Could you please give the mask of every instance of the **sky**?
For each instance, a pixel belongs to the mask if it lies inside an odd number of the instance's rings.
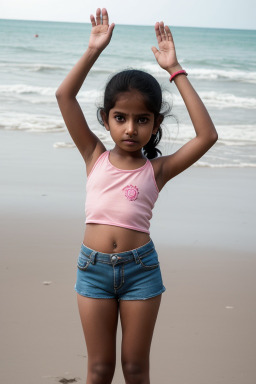
[[[256,0],[181,0],[177,1],[165,0],[97,0],[1,0],[0,7],[0,18],[9,19],[39,20],[56,21],[83,22],[90,22],[89,15],[95,12],[96,8],[107,8],[110,16],[110,21],[119,24],[152,25],[157,21],[162,21],[171,26],[184,26],[218,28],[251,29],[256,29]]]

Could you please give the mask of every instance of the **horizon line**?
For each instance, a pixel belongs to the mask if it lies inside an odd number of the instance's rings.
[[[28,19],[6,18],[1,18],[0,16],[0,20],[19,21],[43,22],[54,23],[60,23],[81,24],[89,24],[90,26],[90,22],[76,21],[53,20],[32,19]],[[173,27],[184,28],[191,28],[212,29],[217,29],[234,30],[255,31],[256,31],[256,28],[248,28],[220,27],[212,27],[204,26],[186,25],[188,26],[183,25],[179,25],[169,24]],[[125,26],[134,26],[141,27],[154,26],[154,24],[133,24],[119,23],[115,23],[116,26],[120,25]]]

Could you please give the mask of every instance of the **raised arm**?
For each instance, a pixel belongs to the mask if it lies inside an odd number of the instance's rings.
[[[99,56],[109,43],[111,38],[114,27],[114,23],[109,26],[109,20],[107,10],[103,8],[102,11],[98,8],[96,12],[96,21],[93,15],[90,16],[92,28],[88,46],[86,51],[61,84],[56,92],[56,97],[63,117],[70,134],[83,157],[87,166],[87,171],[91,164],[105,149],[105,147],[93,132],[89,128],[83,113],[77,100],[76,97],[88,73]]]
[[[157,162],[161,165],[158,169],[159,183],[161,187],[169,180],[193,164],[206,153],[217,140],[218,136],[216,130],[208,113],[202,101],[194,89],[185,75],[178,75],[173,80],[179,91],[184,101],[194,127],[196,136],[173,154],[168,156],[164,156]],[[159,65],[171,75],[183,69],[178,62],[176,55],[172,34],[168,26],[164,26],[163,22],[155,24],[155,30],[159,48],[152,47],[152,50]]]

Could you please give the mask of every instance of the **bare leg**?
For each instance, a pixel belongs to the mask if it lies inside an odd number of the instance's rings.
[[[123,335],[122,342],[122,365],[126,384],[150,384],[149,371],[149,362],[150,348],[155,324],[161,300],[161,295],[158,296],[147,300],[129,301],[120,300],[120,315]]]
[[[112,380],[115,368],[116,356],[116,334],[118,318],[118,302],[114,299],[96,299],[84,297],[78,294],[77,296],[80,315],[87,347],[88,357],[88,371],[86,384],[108,384],[112,382]]]

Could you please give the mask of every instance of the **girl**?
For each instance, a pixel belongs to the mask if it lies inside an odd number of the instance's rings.
[[[79,257],[76,287],[79,310],[88,352],[88,367],[87,384],[107,384],[112,382],[115,366],[116,332],[119,312],[122,329],[122,366],[126,384],[149,384],[149,358],[150,346],[162,294],[164,290],[157,254],[149,234],[149,221],[152,215],[152,209],[160,191],[169,180],[196,162],[217,141],[217,133],[204,105],[188,80],[186,74],[177,60],[173,39],[169,28],[162,22],[154,24],[159,49],[153,46],[152,50],[159,65],[165,69],[175,83],[185,103],[195,130],[195,137],[173,154],[161,157],[156,147],[161,137],[161,126],[164,116],[161,112],[162,96],[159,84],[152,76],[144,72],[135,70],[124,71],[114,76],[106,86],[103,106],[98,113],[105,127],[110,133],[115,144],[111,151],[107,151],[104,145],[89,128],[76,98],[78,92],[92,66],[111,40],[114,24],[109,25],[107,9],[96,10],[96,19],[91,15],[92,28],[87,50],[57,90],[56,95],[62,115],[73,139],[85,161],[87,173],[86,222],[86,229]]]

